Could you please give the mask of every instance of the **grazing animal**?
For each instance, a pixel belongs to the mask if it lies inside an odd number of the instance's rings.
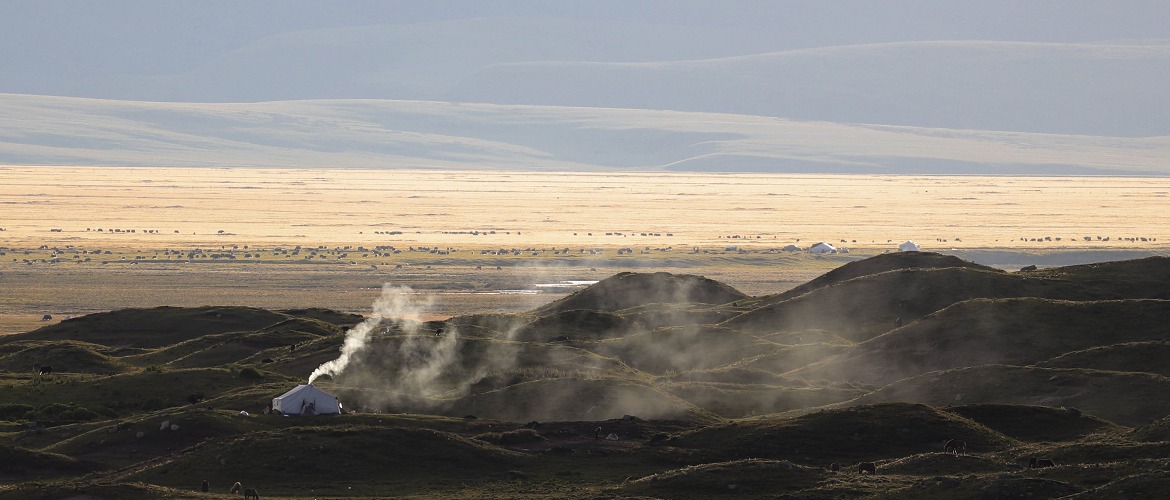
[[[51,321],[53,318],[51,314],[45,314],[42,319],[42,321]]]
[[[835,473],[840,471],[840,464],[836,462],[830,464],[829,469],[830,471]]]
[[[863,462],[858,464],[858,473],[865,473],[876,474],[876,464],[873,462]]]
[[[242,489],[242,484],[238,481],[231,486],[230,493],[235,494],[235,493],[239,493]]]
[[[204,492],[208,492],[209,490],[209,483],[207,480],[203,480],[201,486],[201,491]]]
[[[252,500],[260,500],[257,491],[253,488],[248,488],[244,490],[244,498],[247,500],[251,499]]]
[[[966,445],[965,441],[955,439],[951,439],[945,442],[944,449],[945,453],[961,454],[965,454],[966,450]]]
[[[1053,467],[1056,465],[1054,461],[1050,459],[1045,459],[1033,457],[1029,461],[1029,468],[1038,468]]]
[[[51,374],[53,370],[51,366],[47,365],[46,365],[39,368],[38,373],[40,375],[44,375]]]

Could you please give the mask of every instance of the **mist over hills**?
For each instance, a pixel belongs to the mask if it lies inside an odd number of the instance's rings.
[[[1170,311],[1163,287],[1168,258],[1155,258],[1007,273],[938,254],[908,252],[874,256],[827,273],[790,293],[750,297],[716,281],[690,275],[620,273],[562,299],[524,313],[467,315],[428,323],[408,319],[420,308],[399,288],[385,287],[371,315],[364,318],[317,309],[274,311],[241,307],[127,309],[74,318],[27,333],[0,337],[0,430],[0,454],[44,467],[19,467],[15,484],[0,484],[0,498],[59,496],[55,479],[109,494],[121,498],[173,497],[207,479],[226,485],[242,476],[278,495],[298,496],[310,484],[335,496],[378,496],[393,492],[510,491],[538,478],[550,498],[596,496],[595,489],[684,499],[780,490],[799,496],[839,496],[862,489],[876,495],[916,488],[927,497],[983,498],[991,491],[1024,491],[1042,499],[1127,485],[1140,479],[1156,486],[1165,468],[1167,410],[1161,397],[1170,387],[1164,368]],[[304,381],[310,372],[351,411],[332,417],[266,415],[263,406],[273,397]],[[1029,457],[1054,458],[1051,469],[1028,469]],[[958,455],[942,451],[950,438],[966,442]],[[873,461],[879,475],[854,473],[858,463]],[[446,477],[454,468],[467,468],[458,487]],[[52,373],[26,372],[43,366],[52,362]]]
[[[27,20],[0,34],[5,46],[18,48],[0,55],[0,163],[23,164],[521,169],[615,169],[713,171],[1041,174],[1166,174],[1170,102],[1170,30],[1153,21],[1167,14],[1158,2],[1131,1],[1108,6],[1079,1],[1020,6],[1010,2],[959,3],[694,1],[680,2],[460,2],[285,3],[278,13],[251,3],[211,2],[196,6],[111,2],[97,7],[83,2],[21,3],[0,7],[3,18]]]

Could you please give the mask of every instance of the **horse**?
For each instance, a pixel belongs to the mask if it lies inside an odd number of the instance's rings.
[[[830,464],[829,469],[830,471],[835,473],[840,471],[840,464],[836,462]]]
[[[259,500],[259,496],[255,488],[248,488],[244,490],[244,498],[247,500]]]
[[[954,439],[950,439],[945,442],[944,448],[945,453],[961,454],[965,454],[966,449],[966,445],[965,441]]]
[[[235,493],[239,493],[242,489],[242,484],[238,481],[231,486],[230,493],[235,494]]]

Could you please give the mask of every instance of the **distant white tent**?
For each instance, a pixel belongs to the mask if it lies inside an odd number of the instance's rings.
[[[336,397],[312,385],[301,384],[272,400],[272,407],[273,411],[288,415],[304,415],[337,414],[342,412],[341,404]]]
[[[912,241],[909,240],[899,245],[899,251],[919,251],[921,246]]]
[[[838,253],[837,248],[830,244],[823,242],[812,245],[808,250],[809,253],[817,254],[821,254]]]

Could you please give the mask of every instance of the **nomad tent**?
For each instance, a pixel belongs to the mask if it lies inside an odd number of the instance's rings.
[[[838,250],[832,245],[827,243],[821,242],[822,243],[817,243],[811,246],[808,250],[809,253],[818,254],[834,253],[838,253]]]
[[[319,389],[313,385],[301,384],[272,400],[272,411],[287,415],[304,415],[339,414],[342,410],[339,400],[334,396]]]
[[[904,252],[909,251],[920,251],[920,246],[912,241],[908,240],[899,246],[899,250]]]

